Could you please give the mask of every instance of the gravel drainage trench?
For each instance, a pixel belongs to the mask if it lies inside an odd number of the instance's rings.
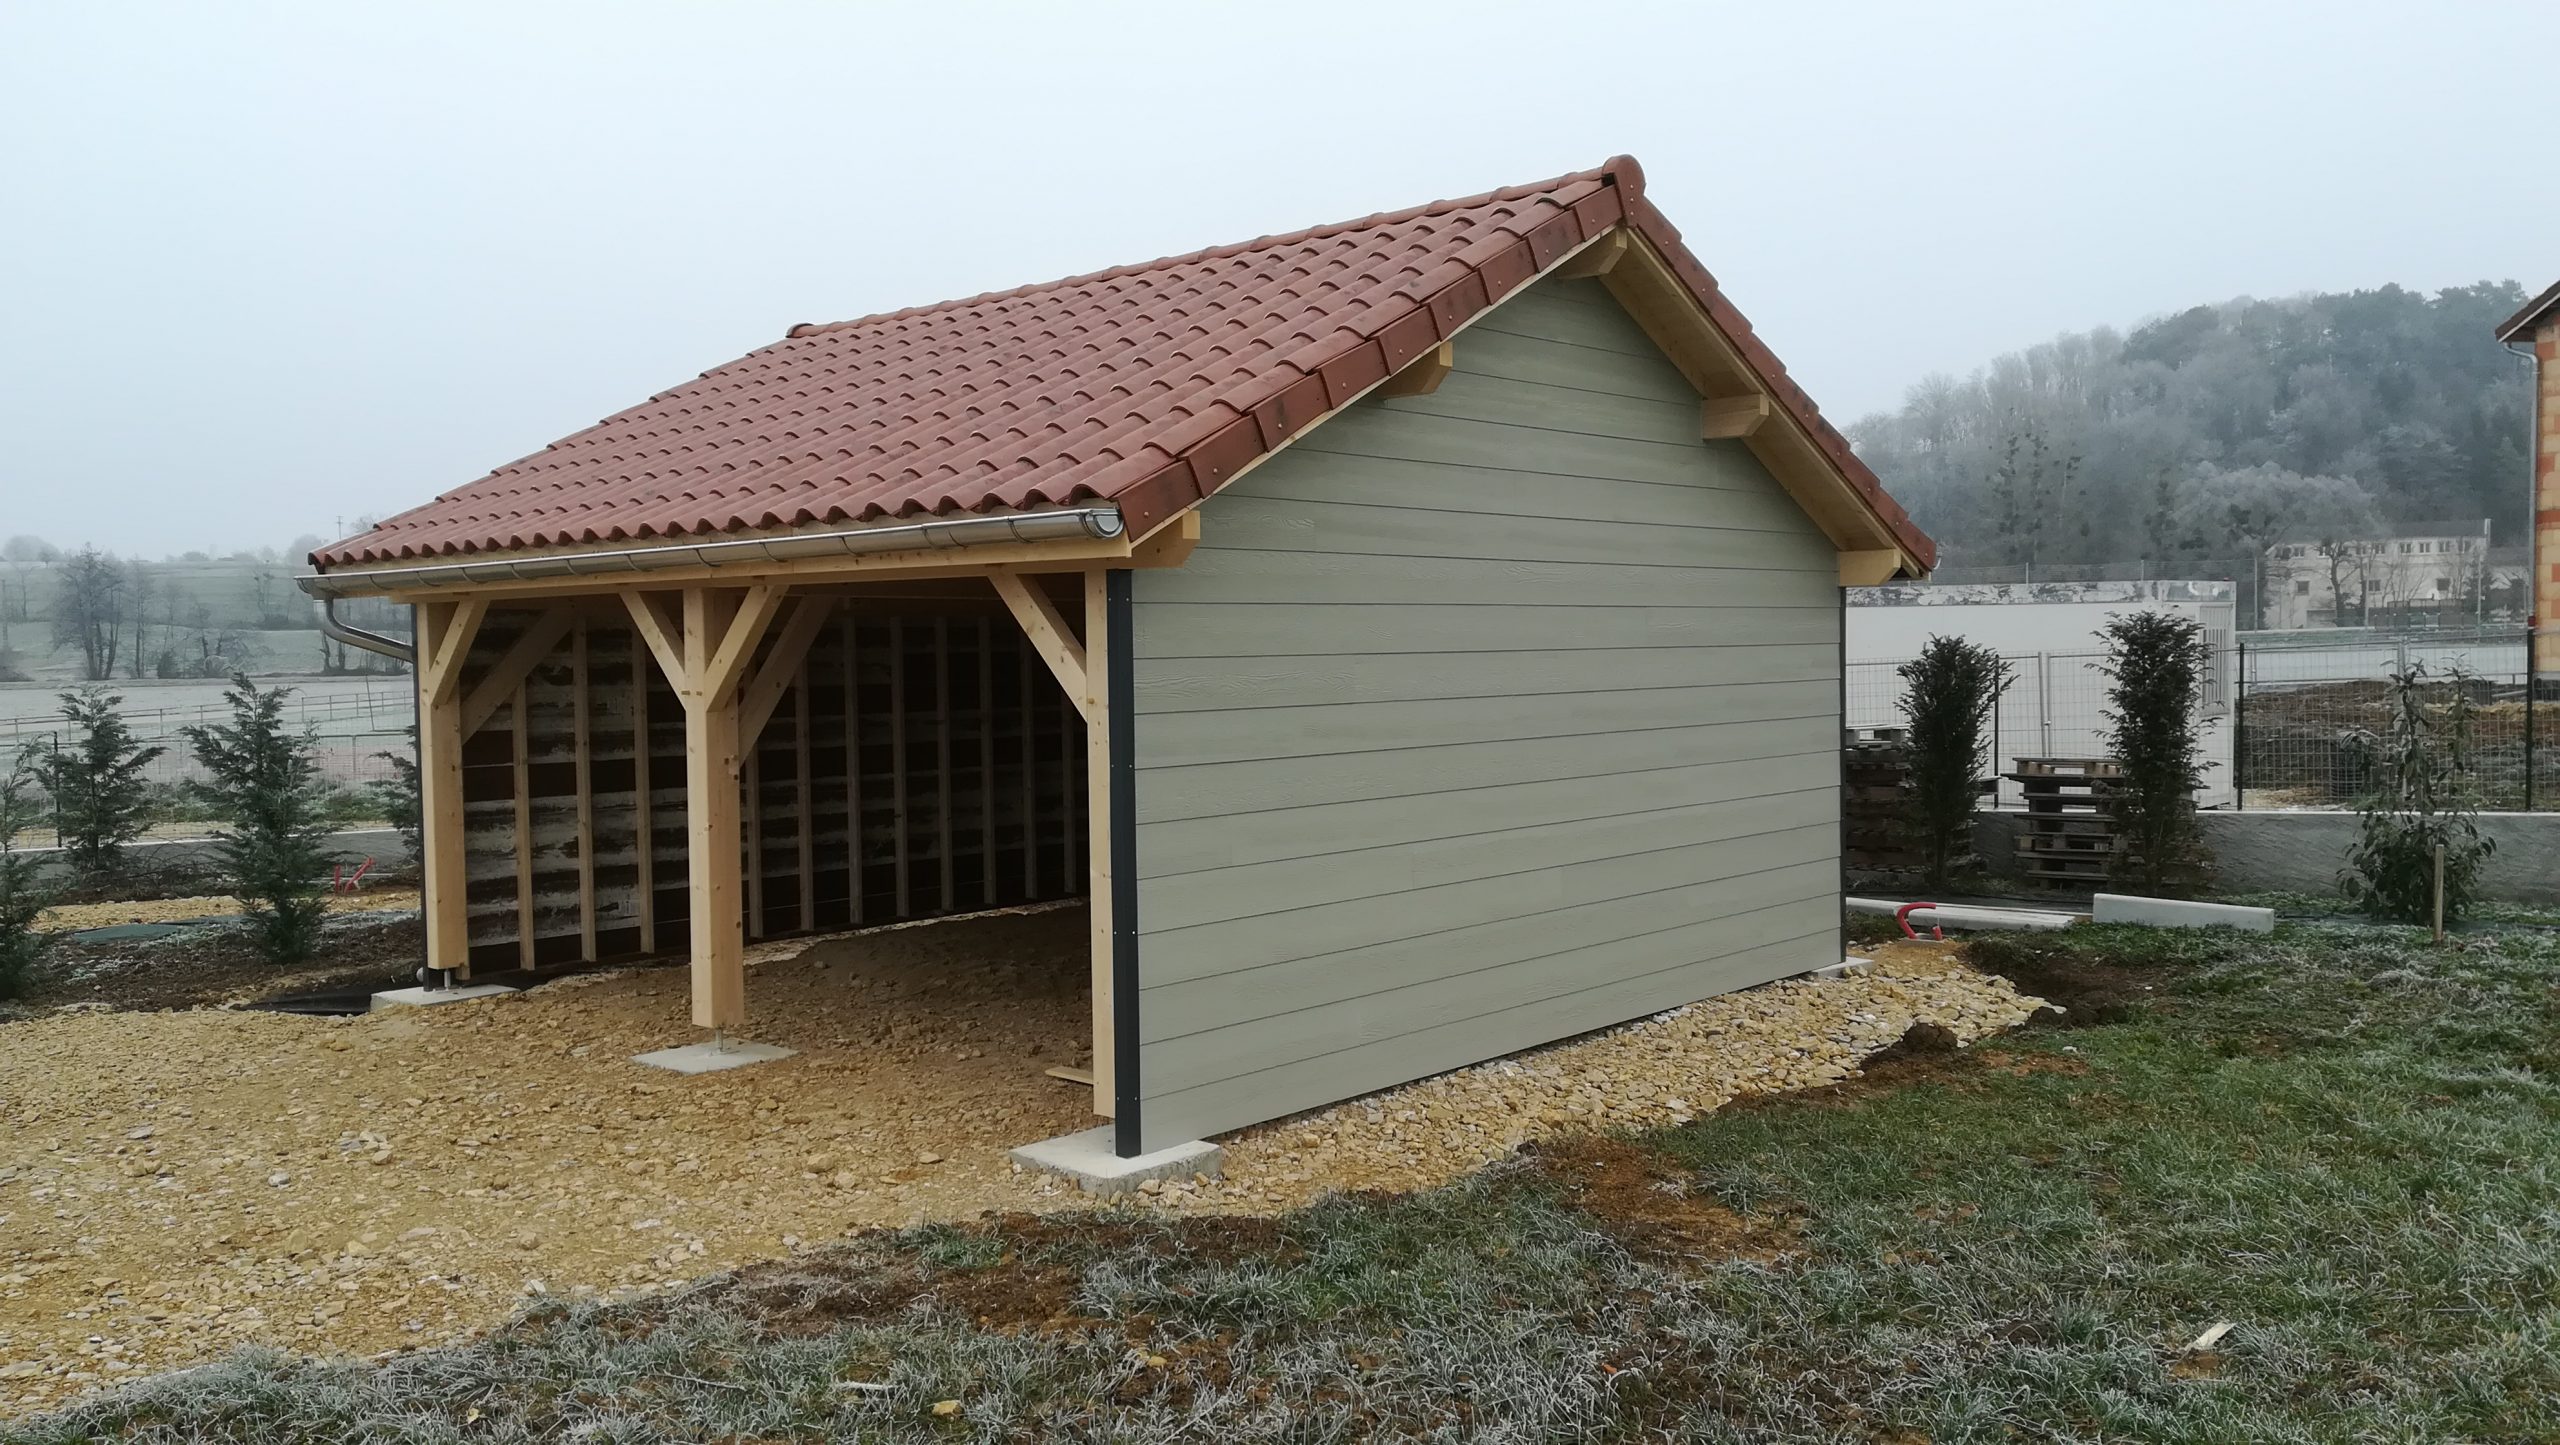
[[[637,1067],[628,1056],[691,1039],[682,969],[590,973],[498,999],[341,1019],[236,1009],[58,1013],[0,1027],[0,1089],[15,1127],[0,1139],[0,1414],[31,1409],[133,1374],[204,1360],[245,1342],[357,1355],[433,1343],[496,1324],[531,1295],[650,1289],[875,1226],[1085,1206],[1073,1188],[1011,1172],[1008,1147],[1090,1125],[1087,1090],[1045,1076],[1047,1067],[1083,1065],[1085,917],[1074,909],[966,920],[771,948],[755,961],[751,1036],[801,1051],[772,1065],[688,1078]],[[1685,1119],[1736,1096],[1836,1082],[1919,1020],[1969,1039],[2015,1025],[2035,1006],[1935,947],[1885,948],[1873,973],[1772,985],[1228,1138],[1226,1179],[1168,1185],[1142,1205],[1191,1212],[1272,1212],[1336,1189],[1429,1187],[1536,1138]]]

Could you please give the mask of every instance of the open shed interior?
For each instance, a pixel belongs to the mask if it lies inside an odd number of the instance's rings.
[[[825,608],[811,628],[775,631],[763,650],[806,646],[780,691],[743,702],[754,736],[743,739],[740,799],[744,933],[749,940],[821,932],[1082,895],[1087,890],[1086,732],[1080,715],[1002,605],[979,583],[816,592],[801,604]],[[685,722],[683,706],[613,597],[491,609],[465,662],[462,773],[472,974],[685,952],[688,916]]]

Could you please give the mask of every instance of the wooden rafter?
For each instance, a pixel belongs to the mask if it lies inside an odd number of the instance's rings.
[[[1375,389],[1380,397],[1405,397],[1427,395],[1436,391],[1454,368],[1454,342],[1443,341],[1418,357]]]
[[[1554,274],[1561,279],[1578,279],[1604,275],[1616,267],[1628,252],[1629,232],[1624,226],[1617,226],[1594,240],[1556,268]]]
[[[1708,440],[1740,439],[1753,436],[1772,415],[1772,402],[1766,394],[1753,393],[1737,396],[1708,397],[1701,401],[1701,438]]]

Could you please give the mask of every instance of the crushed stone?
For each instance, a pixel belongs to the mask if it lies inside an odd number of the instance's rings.
[[[535,1295],[639,1294],[872,1227],[1092,1206],[1073,1186],[1011,1168],[1010,1146],[1092,1125],[1089,1091],[1044,1076],[1047,1067],[1087,1065],[1084,914],[1067,909],[760,947],[751,952],[749,1037],[798,1049],[794,1059],[687,1078],[630,1063],[631,1054],[693,1041],[682,969],[643,968],[578,976],[510,997],[337,1020],[258,1012],[64,1013],[7,1026],[0,1084],[14,1126],[0,1137],[0,1415],[38,1408],[123,1379],[214,1358],[243,1343],[364,1356],[461,1339],[498,1323]],[[1532,1139],[1690,1119],[1738,1095],[1834,1083],[1916,1021],[1936,1022],[1967,1041],[2017,1024],[2036,1006],[1941,948],[1907,944],[1875,951],[1877,968],[1834,981],[1777,983],[1230,1137],[1225,1178],[1168,1183],[1141,1201],[1165,1211],[1251,1213],[1290,1209],[1333,1190],[1423,1188],[1455,1178]]]

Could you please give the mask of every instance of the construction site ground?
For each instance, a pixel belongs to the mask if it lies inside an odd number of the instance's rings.
[[[1092,1206],[1069,1185],[1013,1171],[1009,1147],[1092,1125],[1089,1091],[1043,1072],[1086,1062],[1085,918],[1073,908],[915,926],[756,950],[749,988],[753,1038],[800,1051],[791,1059],[689,1078],[632,1064],[632,1054],[695,1040],[680,967],[589,973],[490,1001],[328,1019],[225,1006],[124,1012],[91,1001],[1,1023],[0,1415],[28,1410],[136,1375],[199,1362],[252,1342],[324,1354],[376,1354],[485,1330],[534,1296],[645,1291],[884,1225]],[[1836,1083],[1920,1022],[1969,1040],[2021,1023],[2037,1005],[1935,945],[1872,949],[1876,968],[1838,980],[1787,980],[1227,1138],[1224,1178],[1176,1182],[1135,1200],[1138,1208],[1275,1213],[1335,1190],[1424,1188],[1456,1178],[1533,1139],[1676,1122],[1740,1096]]]

